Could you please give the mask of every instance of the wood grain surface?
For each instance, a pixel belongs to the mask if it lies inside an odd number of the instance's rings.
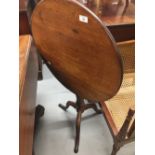
[[[20,36],[19,39],[19,89],[20,95],[18,96],[21,96],[21,92],[22,92],[25,80],[27,65],[28,65],[27,62],[28,64],[29,52],[31,47],[32,39],[30,35],[22,35],[24,36]]]
[[[108,30],[104,25],[100,19],[92,12],[76,0],[44,0],[39,3],[36,7],[33,13],[32,18],[32,31],[33,35],[36,45],[40,50],[43,57],[48,60],[55,75],[62,83],[64,85],[76,94],[82,98],[85,98],[96,101],[102,100],[106,100],[114,96],[120,87],[122,80],[123,70],[121,58],[113,38]]]
[[[32,38],[28,35],[24,35],[19,37],[19,52],[20,58],[19,63],[20,61],[20,67],[19,71],[20,75],[19,74],[20,78],[19,85],[20,83],[19,106],[19,155],[32,155],[33,149],[34,126],[35,116],[35,107],[37,83],[38,71],[38,59],[36,51],[32,42]]]

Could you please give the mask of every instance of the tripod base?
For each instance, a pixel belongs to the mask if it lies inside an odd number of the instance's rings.
[[[94,111],[98,114],[100,114],[103,112],[97,108],[96,104],[92,102],[91,104],[90,102],[87,104],[85,104],[84,99],[81,99],[77,97],[77,101],[75,102],[69,101],[65,104],[67,105],[65,106],[61,104],[59,104],[59,107],[63,109],[65,112],[69,107],[70,106],[76,109],[77,110],[76,125],[76,134],[75,143],[74,152],[77,153],[79,148],[80,135],[80,131],[81,117],[82,113],[86,110],[91,108],[95,110]]]

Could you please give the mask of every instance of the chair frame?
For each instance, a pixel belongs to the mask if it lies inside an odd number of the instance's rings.
[[[135,113],[135,110],[131,109],[129,109],[127,116],[120,130],[118,131],[109,112],[107,108],[105,103],[103,102],[102,104],[100,103],[102,106],[102,108],[103,114],[107,123],[113,138],[114,143],[113,145],[113,149],[111,155],[116,155],[116,154],[120,149],[120,148],[126,144],[127,144],[134,141],[135,140],[135,136],[133,136],[133,134],[135,130],[135,118],[131,125],[130,127],[130,124]]]

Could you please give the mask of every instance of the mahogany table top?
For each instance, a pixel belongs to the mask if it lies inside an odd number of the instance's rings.
[[[108,30],[105,26],[96,15],[91,12],[85,7],[75,0],[76,1],[64,0],[44,0],[39,3],[36,7],[33,13],[32,18],[32,31],[34,39],[36,45],[40,50],[43,57],[50,62],[52,70],[55,75],[60,81],[64,85],[76,94],[82,98],[98,101],[99,100],[106,100],[112,97],[117,92],[120,87],[122,80],[122,76],[123,72],[121,59],[114,41]]]

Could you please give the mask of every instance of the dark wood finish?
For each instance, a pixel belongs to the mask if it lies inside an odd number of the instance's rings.
[[[20,63],[19,80],[20,78],[19,85],[19,93],[20,91],[19,98],[20,102],[19,107],[19,154],[22,155],[32,155],[33,145],[34,123],[35,117],[35,105],[37,83],[38,69],[38,63],[37,54],[35,50],[34,46],[32,43],[32,39],[30,35],[26,35],[24,36],[20,36],[19,41],[19,51],[20,57],[19,61]]]
[[[128,132],[128,135],[127,135],[129,138],[133,136],[134,136],[135,128],[135,119],[131,126]]]
[[[32,31],[35,42],[43,57],[47,60],[51,62],[51,66],[56,76],[65,86],[71,90],[80,97],[96,101],[102,100],[106,100],[114,96],[120,87],[122,80],[122,76],[123,72],[121,59],[116,47],[113,39],[109,32],[101,21],[91,12],[85,7],[76,1],[57,0],[49,1],[51,0],[46,0],[40,2],[36,7],[33,13],[32,20]],[[88,23],[84,23],[79,21],[79,14],[88,17]]]
[[[31,30],[30,21],[33,10],[38,1],[36,0],[19,0],[19,35],[30,34],[31,34]],[[39,69],[38,74],[38,80],[42,80],[43,79],[42,70],[42,60],[39,54],[38,56]]]
[[[92,12],[78,2],[77,1],[63,0],[44,0],[39,3],[36,7],[33,13],[32,18],[32,31],[36,46],[37,46],[45,62],[49,68],[61,82],[78,96],[80,100],[75,104],[72,102],[68,102],[66,106],[59,105],[65,110],[70,106],[71,106],[77,109],[76,127],[76,135],[74,152],[77,153],[78,151],[80,135],[80,129],[81,115],[84,110],[91,108],[97,109],[94,103],[87,105],[84,104],[83,100],[86,99],[92,102],[102,100],[106,100],[114,96],[120,87],[122,80],[123,70],[121,58],[113,38],[108,30],[99,18]],[[82,15],[82,19],[80,18]]]
[[[124,0],[88,0],[82,1],[84,0],[77,0],[87,7],[97,15],[105,24],[108,28],[114,37],[117,42],[122,41],[132,40],[135,39],[135,5],[134,1]]]
[[[118,136],[117,134],[114,138],[114,142],[113,149],[111,155],[116,155],[118,151],[119,151],[121,147],[130,142],[134,141],[134,137],[127,137],[128,133],[128,129],[133,116],[135,112],[134,110],[130,109],[129,110],[129,111],[125,121],[123,125],[118,134]],[[134,125],[134,122],[133,123]]]
[[[117,41],[115,42],[120,42],[124,41],[133,40],[135,39],[135,24],[124,24],[120,25],[111,25],[107,26],[110,31],[115,39]]]
[[[61,104],[59,104],[59,107],[63,109],[65,112],[70,106],[76,109],[77,111],[76,126],[76,134],[75,143],[74,152],[77,153],[79,148],[80,135],[80,131],[81,117],[82,114],[85,110],[90,109],[92,108],[97,114],[101,114],[101,110],[97,108],[96,103],[94,105],[94,102],[89,101],[88,100],[89,104],[85,104],[84,101],[84,99],[81,99],[81,98],[77,96],[77,100],[76,103],[71,101],[68,101],[65,106]],[[52,72],[52,70],[51,63],[46,61],[44,58],[44,61],[51,72]]]
[[[30,34],[30,30],[29,23],[27,16],[27,13],[24,11],[20,11],[19,16],[19,33],[20,35],[25,34]]]
[[[107,123],[113,137],[114,137],[118,134],[118,130],[110,114],[110,113],[107,108],[106,104],[102,103],[102,108],[103,114],[106,119]]]
[[[120,149],[120,148],[126,144],[131,142],[134,141],[135,137],[134,136],[130,136],[134,133],[135,129],[135,121],[136,120],[132,121],[135,111],[131,109],[129,109],[128,114],[120,130],[117,129],[114,122],[113,121],[113,120],[107,108],[105,103],[103,101],[101,104],[100,102],[104,116],[110,130],[113,137],[114,142],[112,151],[111,155],[116,155],[117,153]],[[132,123],[130,126],[131,121]]]
[[[81,119],[82,113],[86,110],[90,109],[90,108],[94,109],[94,110],[97,114],[101,114],[102,113],[101,110],[98,109],[96,105],[96,104],[93,103],[85,104],[84,99],[82,99],[79,97],[77,97],[77,99],[76,103],[72,102],[73,101],[69,101],[65,104],[67,105],[65,106],[61,104],[59,104],[59,107],[66,111],[69,107],[70,106],[71,106],[77,110],[76,126],[76,134],[75,143],[74,152],[77,153],[79,148],[80,134],[80,129]]]
[[[34,0],[19,0],[19,35],[25,34],[29,34],[31,33],[30,22],[31,15],[34,8],[35,4]]]
[[[121,128],[117,136],[117,137],[120,141],[125,139],[126,138],[130,123],[131,122],[133,117],[135,113],[135,111],[131,109],[129,109],[128,114],[124,122],[124,123]]]
[[[74,152],[77,153],[78,151],[80,135],[80,131],[81,115],[83,111],[89,108],[96,108],[95,104],[84,105],[83,98],[89,99],[95,101],[101,100],[105,100],[112,97],[117,91],[115,92],[111,89],[108,91],[112,93],[110,96],[106,93],[110,86],[115,86],[115,83],[109,82],[112,78],[116,79],[115,75],[121,75],[116,81],[119,79],[119,84],[117,83],[117,89],[119,89],[122,80],[122,69],[121,62],[119,56],[114,54],[117,50],[115,43],[112,37],[109,32],[104,25],[105,24],[110,29],[114,36],[117,41],[122,41],[126,37],[126,40],[134,38],[134,34],[127,37],[123,35],[119,36],[120,32],[124,33],[129,29],[128,33],[133,32],[134,21],[131,20],[135,18],[129,19],[125,14],[127,13],[128,1],[125,5],[125,10],[123,10],[122,14],[116,17],[116,15],[107,15],[108,18],[104,17],[102,13],[99,16],[96,12],[96,15],[82,5],[81,5],[76,1],[59,0],[55,0],[51,1],[45,0],[40,3],[35,10],[32,19],[32,30],[35,41],[37,46],[40,50],[49,68],[64,85],[78,95],[80,99],[75,105],[73,102],[68,102],[66,106],[59,105],[62,109],[66,110],[70,106],[71,106],[77,109],[76,127],[76,135]],[[114,126],[111,118],[111,123],[109,123],[109,127],[111,125],[115,128],[113,136],[118,138],[119,140],[124,138],[123,134],[126,128],[128,123],[125,122],[125,124],[121,130],[121,134]],[[115,143],[114,148],[113,154],[115,154],[123,144],[128,141],[125,140],[124,143]],[[79,22],[79,15],[82,15],[89,19],[86,23]],[[117,61],[116,60],[120,63],[111,64],[111,62]],[[113,68],[114,66],[119,68],[119,71]],[[109,74],[109,70],[113,72],[113,74]],[[114,13],[112,8],[112,10],[108,12]],[[106,18],[108,22],[105,22]],[[103,83],[106,81],[108,83]],[[105,65],[109,64],[109,66]],[[113,132],[113,128],[111,131]],[[101,21],[102,20],[104,24]]]

